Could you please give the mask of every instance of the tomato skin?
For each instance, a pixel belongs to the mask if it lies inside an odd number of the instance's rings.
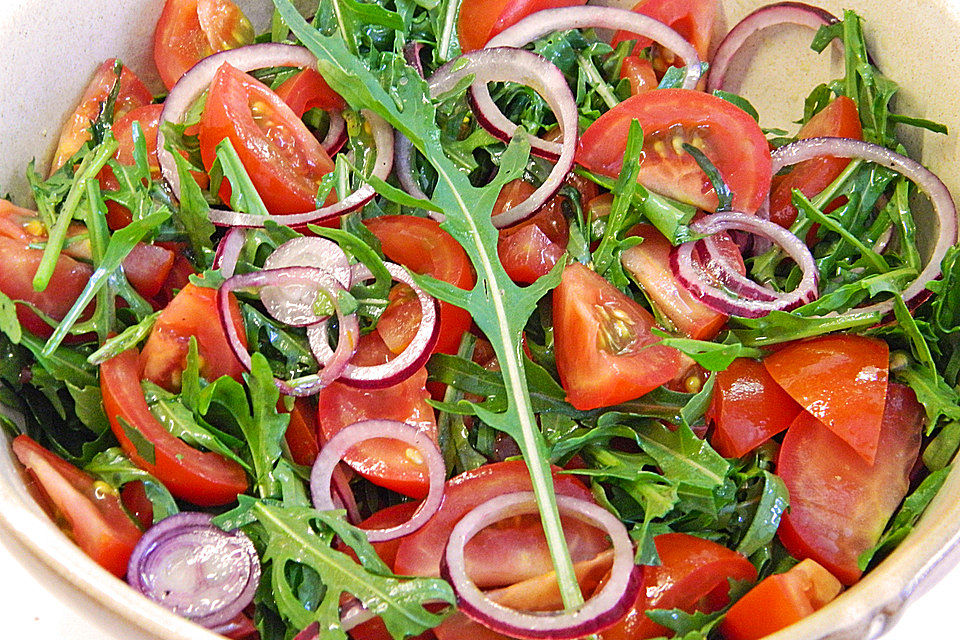
[[[775,382],[761,362],[747,358],[737,358],[727,369],[716,374],[713,397],[706,415],[707,422],[715,424],[709,442],[723,457],[738,458],[746,454],[775,435],[787,429],[803,409]]]
[[[531,14],[544,9],[572,6],[580,6],[586,4],[586,0],[464,0],[461,4],[458,20],[458,32],[461,48],[464,53],[482,48],[494,36]]]
[[[560,285],[553,291],[553,312],[557,369],[568,400],[575,408],[586,410],[607,406],[639,397],[674,378],[680,367],[679,351],[656,344],[660,340],[650,332],[655,323],[653,317],[637,303],[627,297],[600,276],[579,263],[572,263],[565,268]]]
[[[789,345],[766,358],[764,365],[775,381],[802,406],[860,454],[866,462],[872,464],[876,456],[883,418],[887,388],[889,353],[888,345],[883,340],[854,335],[828,335]]]
[[[909,387],[889,383],[876,460],[871,466],[852,448],[808,412],[801,412],[787,432],[778,458],[777,471],[788,488],[790,496],[790,511],[783,516],[778,534],[788,551],[797,558],[811,558],[826,568],[846,586],[855,583],[862,573],[857,564],[859,555],[877,543],[888,520],[908,491],[910,473],[919,454],[924,410]]]
[[[620,79],[625,79],[629,82],[631,95],[636,95],[657,88],[658,82],[651,62],[645,58],[641,58],[635,55],[631,55],[625,57],[622,63],[620,73]]]
[[[624,267],[640,285],[648,297],[673,323],[675,327],[689,337],[700,340],[709,340],[716,336],[727,321],[727,316],[716,311],[707,306],[680,284],[674,275],[670,265],[671,244],[654,226],[646,224],[640,224],[631,229],[628,235],[642,237],[644,242],[623,252],[621,260]]]
[[[152,177],[157,178],[160,174],[159,161],[157,157],[157,146],[159,119],[163,109],[163,104],[149,104],[133,109],[123,116],[116,119],[112,127],[112,132],[118,143],[118,149],[114,157],[120,164],[135,165],[134,153],[133,122],[139,122],[146,145],[148,162]],[[133,220],[130,211],[122,205],[112,200],[106,199],[108,227],[114,230],[127,226]],[[97,176],[102,191],[116,191],[120,186],[113,171],[109,166],[105,166]]]
[[[295,463],[305,466],[312,466],[319,452],[320,447],[318,439],[319,428],[318,428],[316,404],[312,398],[297,397],[293,408],[290,412],[290,420],[285,435],[285,440],[290,450],[291,456]],[[278,409],[281,409],[282,397],[278,404]]]
[[[717,168],[733,194],[733,209],[754,214],[764,202],[770,186],[772,166],[767,140],[757,123],[745,112],[721,98],[693,90],[677,89],[661,89],[630,97],[605,113],[586,129],[578,143],[577,162],[590,171],[615,178],[620,174],[630,124],[633,119],[638,120],[645,134],[638,181],[651,190],[709,211],[715,211],[718,205],[716,193],[706,176],[691,156],[680,148],[680,143],[687,142],[699,147]]]
[[[275,92],[291,109],[298,117],[302,117],[306,111],[315,108],[323,110],[343,109],[347,106],[345,100],[330,87],[320,73],[315,69],[307,68],[288,79],[276,88]]]
[[[238,380],[245,369],[233,353],[218,317],[216,302],[217,290],[188,283],[163,310],[151,331],[140,357],[141,377],[172,391],[179,391],[181,373],[185,369],[191,335],[196,338],[200,360],[200,374],[210,382],[226,374]],[[246,335],[238,304],[235,299],[231,297],[231,316],[241,342],[246,346]]]
[[[798,212],[791,202],[793,189],[798,189],[808,198],[817,195],[838,177],[849,164],[849,158],[822,157],[808,160],[797,164],[786,175],[773,176],[770,194],[770,219],[780,225],[787,228],[794,223]],[[847,96],[839,96],[825,108],[814,116],[803,126],[798,134],[798,139],[828,136],[862,140],[862,129],[856,103]]]
[[[651,17],[669,26],[694,46],[701,60],[708,60],[712,28],[715,19],[717,3],[711,0],[642,0],[633,7],[633,12]],[[638,38],[634,35],[622,30],[616,33],[610,43],[615,47],[620,41],[636,39],[635,54],[654,43],[649,38]],[[662,73],[667,65],[673,63],[672,54],[665,62],[658,65],[663,68],[657,69]]]
[[[202,59],[216,52],[252,43],[255,35],[253,27],[237,6],[230,0],[166,0],[154,33],[154,60],[162,80],[167,89],[171,89],[184,73]]]
[[[215,506],[231,503],[248,488],[246,474],[240,465],[216,453],[199,451],[172,435],[154,418],[145,400],[138,373],[138,355],[135,349],[130,349],[101,364],[100,375],[104,408],[114,433],[124,451],[136,465],[152,474],[166,486],[174,496],[201,506]],[[132,440],[127,435],[125,425],[138,432],[143,439],[152,444],[155,461],[151,462],[143,457]]]
[[[746,557],[714,542],[683,533],[669,533],[656,536],[654,542],[662,565],[643,567],[643,585],[631,610],[616,625],[600,633],[601,640],[640,640],[670,635],[669,630],[655,623],[645,615],[645,611],[656,609],[680,609],[689,613],[700,611],[708,613],[722,609],[728,602],[729,580],[756,580],[756,570]]]
[[[389,215],[365,220],[364,223],[380,242],[382,251],[387,258],[421,274],[427,274],[465,290],[471,289],[476,281],[469,258],[459,243],[455,240],[432,219],[400,215]],[[466,310],[441,300],[440,305],[440,335],[433,352],[456,354],[462,335],[472,325],[472,319]],[[415,313],[419,318],[419,307]]]
[[[166,281],[175,262],[175,255],[173,251],[161,246],[138,243],[123,262],[124,273],[130,283],[139,294],[145,298],[152,298],[158,294]]]
[[[278,96],[262,83],[228,64],[219,68],[211,85],[206,105],[199,126],[200,151],[204,166],[209,172],[216,158],[216,146],[225,139],[230,140],[268,210],[273,214],[301,213],[315,209],[318,185],[321,179],[334,168],[333,161],[317,140],[298,117]],[[228,180],[223,181],[219,194],[223,202],[229,202],[231,192]]]
[[[114,70],[117,60],[112,58],[107,60],[98,68],[75,110],[63,125],[50,170],[51,174],[64,165],[71,156],[79,150],[83,143],[90,139],[89,127],[98,116],[102,105],[108,98],[118,78]],[[133,109],[149,104],[152,100],[153,96],[139,78],[128,68],[123,65],[119,78],[120,84],[114,106],[114,120],[119,119]]]
[[[436,442],[437,435],[434,411],[426,402],[429,395],[425,387],[427,375],[424,367],[406,379],[390,387],[372,390],[360,389],[336,382],[321,390],[318,396],[319,411],[318,418],[324,442],[345,427],[363,419],[390,419],[409,423]],[[411,446],[397,440],[379,438],[365,441],[351,448],[344,456],[344,461],[358,473],[374,483],[414,498],[425,498],[429,488],[427,468],[420,457],[408,455]],[[382,364],[394,357],[377,333],[373,332],[361,337],[357,351],[352,362],[362,365]]]
[[[748,592],[729,609],[719,627],[725,640],[759,640],[794,623],[818,610],[838,595],[842,589],[841,583],[825,569],[808,558],[784,573],[767,577]]]
[[[141,529],[146,530],[153,524],[153,506],[146,494],[145,484],[140,481],[134,481],[123,485],[120,491],[120,498],[123,505],[127,512],[135,518]]]
[[[551,199],[531,218],[515,225],[500,230],[497,249],[501,263],[510,278],[517,283],[530,284],[549,272],[564,255],[569,237],[569,226],[562,210],[563,196],[558,195]],[[529,183],[519,179],[510,182],[501,190],[493,210],[493,215],[499,214],[528,198],[536,189]]]
[[[40,490],[44,505],[51,513],[51,517],[86,554],[112,574],[122,578],[126,574],[129,557],[142,534],[140,530],[123,509],[117,494],[106,485],[47,450],[26,435],[18,435],[11,443],[13,452],[28,471]]]
[[[446,483],[443,503],[438,511],[420,530],[402,538],[396,556],[395,571],[402,575],[439,576],[441,556],[453,527],[469,511],[483,502],[503,493],[532,490],[528,469],[521,459],[486,465],[453,478]],[[537,516],[522,516],[493,525],[480,533],[465,547],[467,571],[479,588],[505,586],[552,571],[553,567]],[[573,519],[562,518],[570,552],[574,562],[592,559],[610,546],[605,533]],[[594,502],[589,489],[573,476],[554,473],[553,477],[556,493]]]

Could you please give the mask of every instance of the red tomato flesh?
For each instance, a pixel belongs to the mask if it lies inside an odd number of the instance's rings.
[[[648,59],[633,55],[624,58],[621,66],[620,75],[621,80],[625,79],[629,82],[631,95],[636,95],[657,88],[658,84],[657,78],[652,64]]]
[[[738,458],[746,454],[775,435],[787,429],[803,409],[772,378],[762,363],[748,358],[738,358],[725,370],[717,373],[712,400],[706,415],[707,422],[714,425],[710,440],[711,445],[724,457]]]
[[[517,283],[530,284],[549,272],[564,255],[569,237],[569,226],[562,210],[563,196],[556,196],[550,200],[531,218],[516,225],[499,230],[498,255],[508,276]],[[513,180],[502,189],[493,210],[493,215],[497,215],[527,199],[536,190],[531,184],[522,180]]]
[[[650,332],[655,323],[651,314],[591,270],[579,263],[572,263],[565,268],[561,283],[553,293],[553,312],[557,369],[569,402],[578,409],[587,410],[612,405],[639,397],[674,378],[680,369],[680,353],[671,348],[655,344],[661,340]]]
[[[14,453],[29,473],[40,493],[41,503],[50,514],[50,516],[81,549],[96,562],[114,575],[122,577],[126,574],[129,557],[141,536],[141,531],[123,509],[118,494],[108,485],[97,480],[44,448],[25,434],[14,438],[11,445]]]
[[[733,209],[753,214],[763,203],[769,190],[772,168],[768,143],[758,124],[744,111],[719,97],[692,90],[665,89],[645,92],[627,99],[605,113],[586,129],[578,142],[577,161],[590,171],[614,178],[620,174],[631,120],[637,119],[645,133],[638,181],[651,190],[709,211],[715,211],[718,205],[717,196],[706,175],[681,145],[686,142],[700,149],[716,167],[733,194]]]
[[[774,380],[803,407],[849,445],[870,465],[875,460],[883,418],[887,390],[889,347],[883,340],[854,335],[830,335],[794,343],[764,359],[764,365]]]
[[[571,6],[580,6],[586,4],[586,0],[465,0],[461,3],[458,18],[458,33],[462,52],[467,52],[480,49],[494,36],[531,14],[544,9]]]
[[[717,2],[710,0],[642,0],[633,7],[633,12],[651,17],[669,26],[694,46],[701,60],[708,60],[712,29],[715,18]],[[655,43],[647,38],[638,38],[633,34],[621,30],[616,33],[610,43],[615,47],[620,41],[636,39],[635,53]],[[671,52],[661,51],[659,45],[655,45],[657,49],[655,57],[659,73],[663,73],[666,67],[681,64]]]
[[[788,551],[797,558],[811,558],[821,564],[846,585],[854,584],[862,573],[858,566],[858,557],[878,541],[890,517],[909,489],[909,474],[919,455],[924,410],[909,387],[891,383],[888,390],[875,463],[869,464],[852,448],[808,412],[801,412],[786,433],[778,459],[777,470],[790,492],[790,511],[783,516],[778,535]]]
[[[298,117],[302,117],[306,111],[315,108],[323,110],[343,109],[347,106],[345,100],[330,87],[320,73],[316,69],[308,68],[301,71],[284,82],[275,89],[276,93],[291,109]]]

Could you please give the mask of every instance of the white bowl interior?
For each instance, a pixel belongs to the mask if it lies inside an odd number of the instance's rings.
[[[160,88],[152,62],[152,33],[162,0],[22,0],[0,4],[0,29],[5,35],[0,62],[4,88],[0,97],[0,191],[22,204],[30,204],[22,166],[33,157],[43,172],[66,113],[72,109],[97,65],[108,57],[120,57],[155,89]],[[945,181],[955,195],[960,193],[960,174],[955,163],[960,127],[960,67],[951,62],[960,58],[960,40],[950,35],[960,31],[960,2],[953,0],[902,3],[885,0],[825,0],[821,5],[837,14],[845,7],[858,10],[865,19],[869,43],[880,69],[903,87],[896,104],[902,113],[946,123],[950,136],[906,130],[908,147]],[[960,557],[960,469],[956,469],[911,536],[883,564],[828,607],[770,639],[874,638],[896,619],[903,605],[942,576]],[[96,565],[55,528],[27,494],[8,446],[0,454],[0,520],[45,562],[87,594],[159,637],[171,640],[211,640],[218,637],[150,603]],[[729,90],[740,91],[760,109],[762,125],[794,129],[806,95],[813,86],[838,72],[825,72],[824,57],[839,62],[836,50],[817,56],[808,50],[811,32],[795,27],[777,27],[757,35],[731,68]],[[716,32],[718,37],[761,2],[745,0],[721,0],[722,9]],[[259,2],[253,18],[262,20],[270,11]]]

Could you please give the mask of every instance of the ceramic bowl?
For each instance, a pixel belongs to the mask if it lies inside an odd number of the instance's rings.
[[[162,0],[7,0],[0,4],[0,80],[0,190],[22,204],[30,201],[22,166],[33,157],[41,168],[46,165],[66,113],[72,109],[96,66],[108,57],[120,57],[154,88],[160,88],[151,59],[151,37]],[[904,88],[896,101],[900,112],[945,123],[952,135],[910,132],[905,139],[912,152],[943,178],[954,194],[960,194],[960,170],[955,162],[960,129],[960,67],[953,62],[960,57],[960,0],[926,0],[900,3],[887,0],[825,0],[824,7],[837,14],[845,7],[857,10],[865,18],[869,44],[879,68]],[[892,555],[854,587],[816,614],[773,636],[769,640],[794,640],[874,638],[886,631],[908,603],[951,569],[960,557],[960,467],[953,472],[913,533]],[[217,636],[150,603],[96,565],[59,532],[28,495],[9,447],[0,445],[0,522],[64,579],[156,637],[171,640],[213,640]],[[787,128],[802,108],[802,100],[813,86],[837,73],[838,53],[832,49],[818,57],[807,49],[811,33],[798,27],[777,27],[756,35],[732,66],[730,90],[740,91],[759,107],[763,125]],[[717,38],[761,2],[745,0],[722,0]],[[250,17],[264,19],[270,9],[261,5]],[[823,63],[826,57],[835,65],[832,71]]]

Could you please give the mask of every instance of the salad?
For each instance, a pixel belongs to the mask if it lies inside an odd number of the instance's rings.
[[[908,156],[894,134],[898,125],[945,133],[943,126],[893,110],[896,88],[870,61],[860,18],[790,2],[755,11],[712,48],[713,3],[643,0],[634,7],[585,6],[584,1],[324,0],[304,14],[288,0],[276,0],[270,29],[260,34],[231,0],[166,0],[151,45],[165,90],[155,95],[121,60],[105,60],[64,126],[49,172],[26,166],[33,202],[0,201],[0,249],[8,264],[0,275],[0,394],[13,447],[42,505],[83,551],[145,596],[218,633],[234,638],[651,638],[761,638],[811,614],[854,584],[907,535],[945,479],[960,441],[956,343],[957,213],[944,183]],[[731,61],[751,34],[785,21],[809,27],[814,50],[841,49],[846,73],[796,105],[799,133],[767,129],[749,101],[724,89]],[[914,215],[919,200],[936,222],[932,237],[919,237]]]

